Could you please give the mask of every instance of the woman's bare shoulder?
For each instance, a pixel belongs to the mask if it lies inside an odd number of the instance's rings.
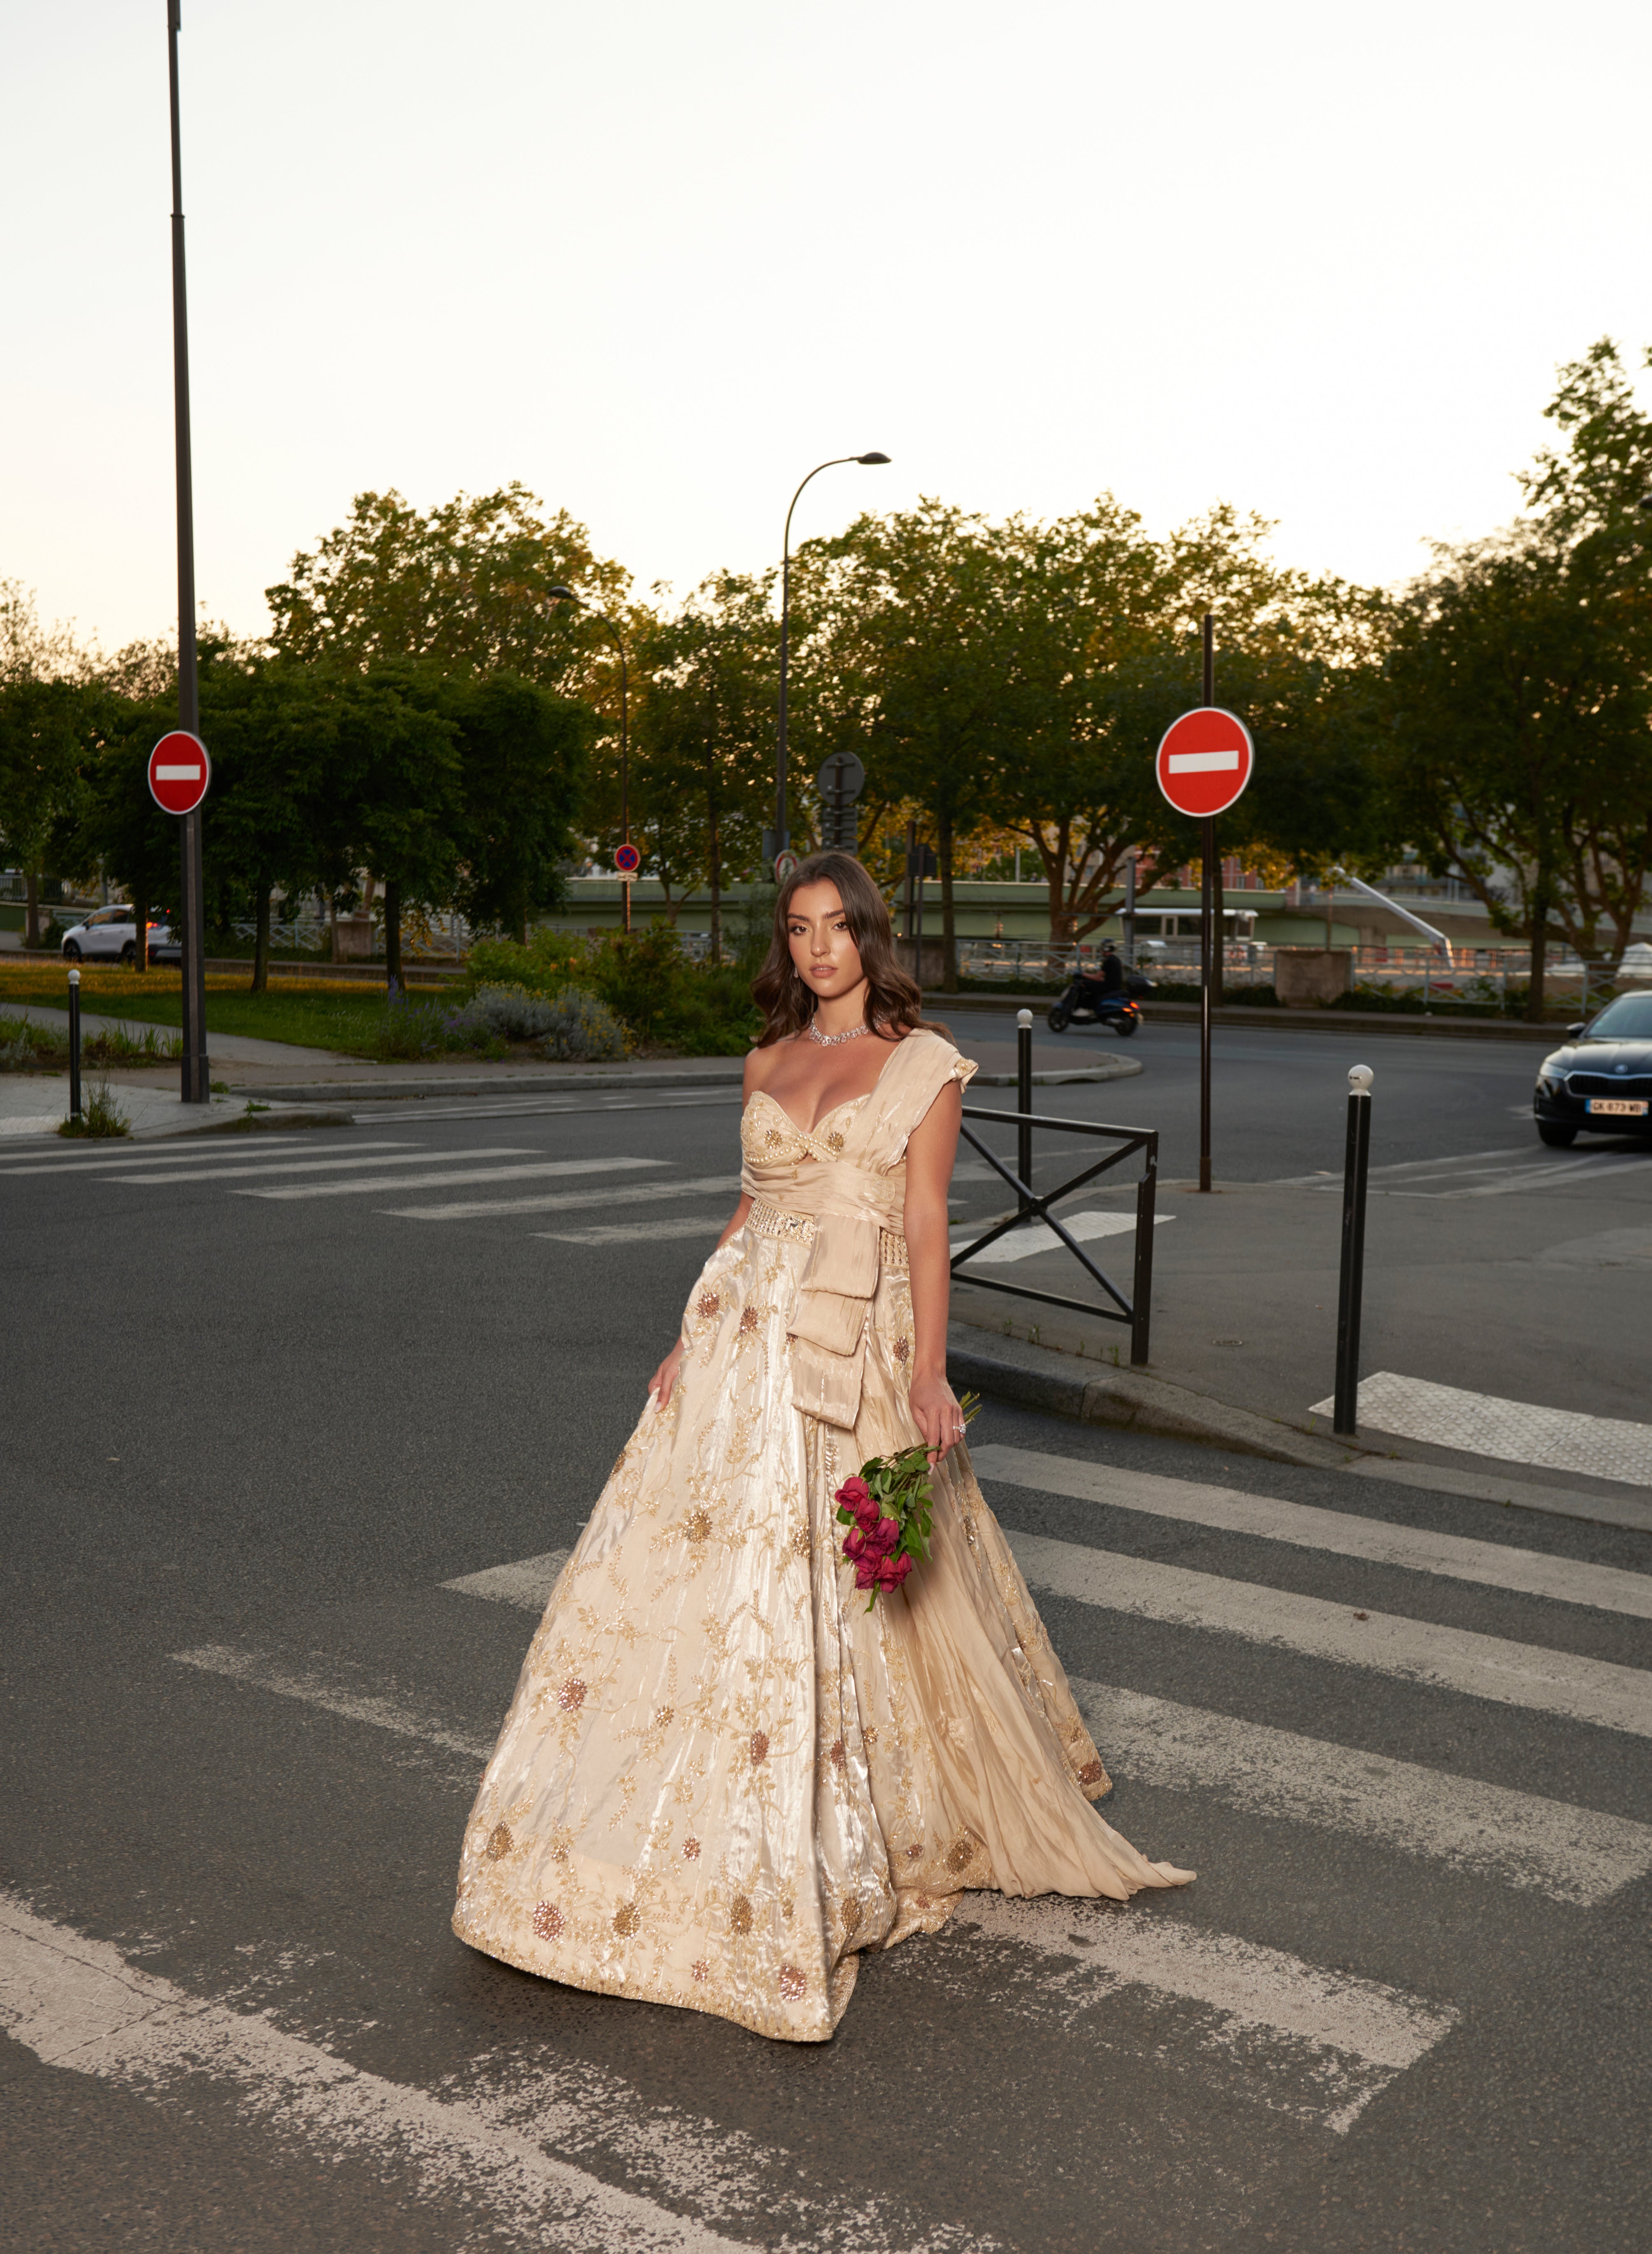
[[[792,1044],[792,1040],[783,1039],[766,1046],[750,1050],[746,1056],[743,1077],[743,1097],[747,1100],[754,1094],[766,1088],[780,1061]]]

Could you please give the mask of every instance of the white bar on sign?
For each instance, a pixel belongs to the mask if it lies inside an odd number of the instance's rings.
[[[200,779],[201,770],[200,764],[158,764],[156,769],[157,780],[194,780]]]
[[[1169,754],[1167,764],[1169,774],[1214,773],[1237,770],[1241,755],[1236,748],[1224,751],[1176,753]]]

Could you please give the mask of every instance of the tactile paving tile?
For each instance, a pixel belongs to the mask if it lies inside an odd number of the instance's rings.
[[[1398,1436],[1510,1462],[1526,1463],[1623,1483],[1652,1486],[1652,1425],[1516,1402],[1390,1373],[1377,1373],[1360,1382],[1357,1422]],[[1333,1415],[1334,1402],[1330,1397],[1313,1405],[1312,1414]]]

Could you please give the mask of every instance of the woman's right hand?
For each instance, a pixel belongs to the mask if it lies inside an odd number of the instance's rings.
[[[660,1365],[649,1382],[648,1390],[650,1396],[657,1396],[656,1406],[662,1410],[668,1405],[676,1382],[684,1349],[680,1339]]]

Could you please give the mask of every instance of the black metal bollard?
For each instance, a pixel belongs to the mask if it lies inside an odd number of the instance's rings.
[[[1334,1405],[1334,1432],[1339,1436],[1352,1438],[1356,1434],[1363,1256],[1373,1072],[1362,1064],[1350,1068],[1342,1223],[1336,1369]]]
[[[81,1118],[81,1065],[80,994],[80,975],[79,968],[71,968],[68,973],[69,1004],[70,1081],[70,1117],[77,1122]]]
[[[1018,1195],[1018,1206],[1023,1214],[1029,1209],[1032,1166],[1032,1130],[1029,1119],[1032,1110],[1032,1012],[1024,1008],[1018,1012],[1018,1110],[1023,1116],[1023,1124],[1018,1127],[1018,1178],[1024,1186]]]

